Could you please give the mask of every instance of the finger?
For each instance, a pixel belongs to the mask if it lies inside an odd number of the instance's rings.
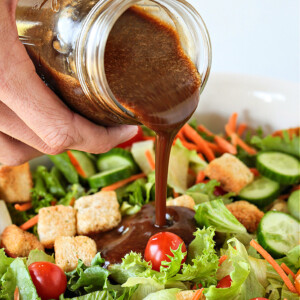
[[[34,148],[43,153],[48,154],[51,152],[51,148],[40,139],[15,113],[4,104],[0,101],[0,132],[1,132],[33,148]]]
[[[60,100],[43,82],[36,73],[33,64],[30,60],[22,44],[16,40],[7,44],[8,43],[0,43],[0,99],[23,120],[26,125],[46,144],[51,148],[51,154],[59,153],[67,149],[73,149],[96,153],[106,152],[113,147],[133,137],[137,132],[136,126],[123,126],[111,128],[106,128],[96,125],[77,114],[69,110]],[[5,36],[10,35],[9,26],[4,26],[7,32],[0,33],[0,42],[1,40],[1,34]],[[7,72],[1,72],[2,67]]]
[[[0,163],[10,166],[16,166],[24,163],[32,159],[41,155],[42,154],[38,151],[26,145],[21,142],[14,139],[0,132],[0,143],[1,147],[0,152]]]

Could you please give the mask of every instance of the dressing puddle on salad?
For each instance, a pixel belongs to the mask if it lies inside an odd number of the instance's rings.
[[[192,211],[186,208],[173,207],[166,212],[168,163],[173,140],[176,134],[183,125],[191,116],[198,104],[201,80],[196,68],[189,58],[184,53],[177,34],[171,27],[152,17],[137,8],[129,8],[116,22],[108,38],[105,55],[105,70],[109,86],[117,99],[125,108],[134,113],[140,122],[156,132],[157,136],[156,145],[156,185],[155,216],[153,207],[149,206],[133,217],[125,218],[117,228],[110,232],[94,236],[99,249],[105,258],[112,262],[119,262],[126,252],[132,251],[143,252],[149,238],[155,233],[166,230],[179,234],[188,245],[193,238],[192,234],[195,230]]]

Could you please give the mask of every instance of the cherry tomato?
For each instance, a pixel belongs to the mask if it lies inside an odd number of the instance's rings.
[[[66,289],[67,285],[67,278],[64,272],[56,265],[49,262],[37,262],[32,264],[28,267],[33,282],[36,288],[38,294],[42,300],[54,299],[58,299],[60,295],[64,293]]]
[[[117,146],[115,147],[121,148],[125,148],[129,147],[134,143],[140,141],[144,140],[143,139],[143,131],[141,127],[139,125],[138,127],[138,131],[136,135],[129,140],[125,142],[120,144]]]
[[[259,297],[250,299],[251,300],[268,300],[270,299]]]
[[[228,275],[226,276],[219,281],[216,287],[217,288],[229,288],[231,285],[232,280],[230,276],[231,275]]]
[[[221,196],[226,194],[227,193],[222,187],[218,186],[216,186],[214,190],[214,195],[217,196]]]
[[[179,245],[182,244],[182,252],[186,252],[186,247],[183,240],[175,234],[168,232],[161,232],[152,236],[149,240],[146,247],[144,257],[146,261],[151,261],[152,265],[152,269],[158,271],[160,270],[161,262],[164,261],[170,261],[167,255],[173,256],[173,255],[170,249],[174,250],[178,249]],[[186,256],[182,262],[183,264],[186,260]]]

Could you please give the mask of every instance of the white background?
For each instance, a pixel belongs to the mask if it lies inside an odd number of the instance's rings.
[[[239,73],[262,76],[292,81],[299,82],[300,76],[300,0],[188,0],[199,12],[206,24],[211,37],[213,53],[213,59],[212,72],[224,72]]]

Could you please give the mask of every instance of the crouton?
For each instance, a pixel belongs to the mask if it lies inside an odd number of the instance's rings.
[[[286,201],[281,199],[278,199],[274,201],[267,209],[268,210],[280,211],[281,212],[287,213],[289,212],[288,210],[288,206]]]
[[[19,166],[12,167],[8,166],[0,166],[0,198],[9,203],[14,203],[29,202],[31,199],[31,190],[33,186],[32,178],[30,170],[29,163],[24,164]]]
[[[213,160],[209,164],[205,170],[205,175],[211,179],[214,179],[220,182],[222,187],[229,192],[233,192],[237,194],[247,185],[253,181],[254,176],[247,166],[237,158],[230,154],[226,153],[219,158]]]
[[[63,271],[68,272],[73,270],[77,267],[78,259],[81,259],[86,266],[90,266],[92,260],[97,253],[97,249],[95,241],[85,236],[65,237],[61,236],[61,237],[56,238],[54,246],[55,252],[55,262]]]
[[[102,232],[110,230],[117,226],[121,220],[121,214],[119,210],[119,204],[117,198],[116,193],[112,191],[108,192],[99,192],[93,195],[81,197],[76,201],[74,206],[77,211],[77,233],[83,235],[87,235],[93,233]]]
[[[69,206],[68,207],[61,205],[56,205],[58,206],[46,207],[39,210],[38,231],[39,238],[42,244],[47,248],[53,248],[55,239],[60,236],[75,236],[76,232],[76,212],[74,208]]]
[[[254,205],[246,201],[237,201],[230,204],[226,205],[227,209],[235,216],[240,223],[244,225],[248,232],[252,233],[256,231],[259,223],[262,218],[265,214],[261,211]]]
[[[177,206],[186,207],[191,209],[194,210],[195,202],[193,198],[187,195],[183,195],[183,196],[178,197],[174,199],[167,201],[167,206]]]
[[[2,234],[1,239],[1,247],[5,248],[6,253],[11,257],[26,257],[29,255],[30,251],[36,249],[40,250],[44,250],[43,244],[41,244],[36,236],[28,232],[24,231],[15,225],[11,225],[6,227]]]
[[[186,291],[181,291],[176,294],[176,300],[192,300],[196,292],[196,290],[184,290]],[[202,294],[201,298],[199,299],[205,299],[204,295]]]

